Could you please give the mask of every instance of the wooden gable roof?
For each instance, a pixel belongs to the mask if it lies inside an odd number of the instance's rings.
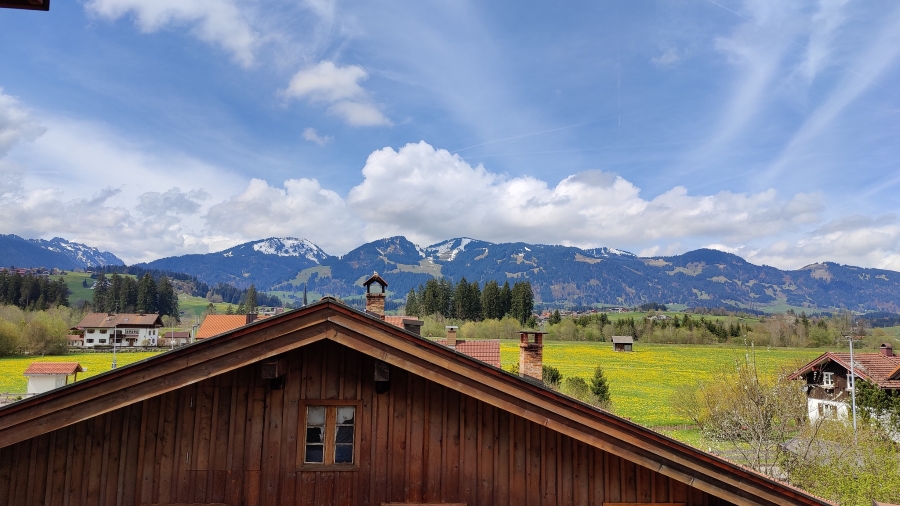
[[[0,409],[0,448],[67,426],[265,359],[323,340],[333,341],[543,426],[736,504],[745,505],[765,505],[784,504],[819,505],[828,503],[799,490],[656,433],[638,425],[569,398],[391,325],[328,298],[316,303],[209,339],[27,399]]]

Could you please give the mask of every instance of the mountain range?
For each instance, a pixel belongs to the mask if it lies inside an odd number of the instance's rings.
[[[57,237],[51,240],[33,239],[25,239],[16,235],[6,235],[0,234],[0,266],[30,268],[43,267],[69,270],[79,268],[85,268],[109,265],[124,265],[123,261],[111,253],[101,251],[96,248],[73,242]]]
[[[422,248],[400,235],[364,244],[342,256],[330,256],[308,240],[292,238],[272,238],[243,244],[219,253],[170,257],[143,264],[147,267],[189,273],[208,283],[227,282],[242,286],[256,285],[259,289],[301,293],[305,285],[313,293],[349,298],[363,295],[362,281],[376,271],[389,282],[393,301],[402,302],[409,290],[434,277],[446,277],[456,282],[463,277],[472,282],[529,280],[534,288],[536,303],[585,306],[597,304],[635,306],[648,301],[693,306],[756,309],[778,305],[817,308],[840,308],[900,312],[900,272],[856,267],[827,262],[809,265],[795,271],[751,264],[738,256],[717,250],[701,249],[674,256],[642,257],[614,248],[581,249],[576,247],[519,243],[493,243],[467,238],[455,238]]]
[[[825,309],[844,308],[860,311],[900,312],[900,272],[856,267],[828,262],[813,264],[793,271],[751,264],[738,256],[717,250],[701,249],[674,256],[642,257],[614,248],[583,249],[568,246],[515,243],[494,243],[461,237],[422,247],[400,236],[368,242],[342,256],[329,255],[311,241],[295,238],[272,238],[245,243],[217,253],[173,256],[137,265],[143,267],[192,275],[209,284],[228,283],[241,288],[254,284],[259,290],[276,291],[283,297],[300,299],[305,287],[313,294],[352,298],[363,295],[362,282],[376,270],[389,282],[390,300],[400,304],[409,290],[436,277],[445,277],[455,282],[462,278],[480,283],[529,280],[534,288],[536,302],[559,306],[588,306],[597,304],[631,306],[652,302],[692,306],[758,309],[789,306]],[[108,265],[125,265],[115,255],[59,238],[47,241],[0,234],[0,266],[78,268]]]

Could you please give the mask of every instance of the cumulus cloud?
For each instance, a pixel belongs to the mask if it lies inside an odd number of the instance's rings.
[[[756,193],[721,192],[715,195],[691,196],[685,187],[676,187],[652,199],[642,198],[639,187],[619,176],[598,171],[587,171],[567,177],[555,185],[530,177],[510,177],[490,172],[481,165],[472,166],[459,156],[421,142],[407,145],[397,151],[387,148],[371,153],[363,170],[364,181],[350,191],[347,200],[350,208],[367,223],[367,237],[372,238],[404,232],[424,242],[463,235],[502,241],[524,241],[591,246],[601,244],[638,245],[684,237],[720,237],[735,241],[766,237],[815,221],[822,208],[821,196],[801,193],[785,200],[773,190]]]
[[[208,193],[202,189],[186,192],[182,192],[180,188],[174,187],[163,193],[157,192],[147,192],[141,195],[136,210],[142,214],[149,217],[159,217],[167,215],[189,215],[197,213],[201,207],[201,202],[209,197]]]
[[[362,237],[362,224],[349,213],[343,199],[335,192],[321,187],[317,180],[303,178],[285,181],[282,188],[271,186],[261,179],[252,179],[244,191],[211,207],[205,216],[209,232],[232,237],[236,235],[249,239],[276,236],[295,236],[308,238],[328,251],[346,251],[360,244]]]
[[[260,35],[252,26],[247,13],[238,7],[242,3],[235,0],[194,0],[186,2],[181,0],[88,0],[85,5],[89,12],[109,20],[115,20],[130,14],[134,16],[136,26],[145,33],[152,33],[172,25],[187,25],[195,36],[201,40],[219,46],[230,53],[241,65],[248,66],[254,61],[254,51],[260,40]]]
[[[368,74],[363,68],[353,65],[340,67],[329,61],[323,61],[313,66],[302,70],[294,75],[286,89],[280,92],[281,96],[290,99],[304,99],[310,102],[328,104],[328,112],[342,119],[351,126],[378,126],[389,125],[390,121],[372,100],[370,94],[359,84],[368,78]]]
[[[323,146],[333,141],[333,136],[324,136],[319,134],[316,129],[310,127],[303,130],[302,137],[306,140],[312,142],[320,146]]]
[[[2,93],[4,89],[0,88],[0,158],[7,154],[11,148],[19,143],[33,141],[47,130],[24,109],[16,98]]]

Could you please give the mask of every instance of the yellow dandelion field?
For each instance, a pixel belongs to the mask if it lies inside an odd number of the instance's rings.
[[[646,426],[657,426],[687,424],[691,421],[676,417],[670,408],[671,398],[678,387],[709,379],[718,370],[744,358],[751,348],[733,346],[661,345],[635,343],[635,352],[613,352],[611,343],[585,342],[544,342],[544,364],[558,368],[564,377],[578,376],[588,380],[598,364],[602,365],[609,384],[615,413]],[[754,351],[758,368],[762,373],[774,373],[783,367],[793,367],[809,361],[821,354],[824,350],[756,347]],[[518,343],[505,341],[500,344],[502,365],[506,368],[518,361]]]

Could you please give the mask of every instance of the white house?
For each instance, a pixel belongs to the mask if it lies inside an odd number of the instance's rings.
[[[100,346],[120,346],[124,347],[145,346],[156,346],[159,338],[159,330],[163,325],[160,315],[155,313],[146,314],[110,313],[90,313],[75,327],[84,332],[84,348]]]
[[[77,373],[85,371],[79,364],[74,362],[33,362],[23,373],[28,379],[27,394],[40,394],[66,385],[69,381],[69,376],[73,376],[72,381],[74,382],[77,378]]]

